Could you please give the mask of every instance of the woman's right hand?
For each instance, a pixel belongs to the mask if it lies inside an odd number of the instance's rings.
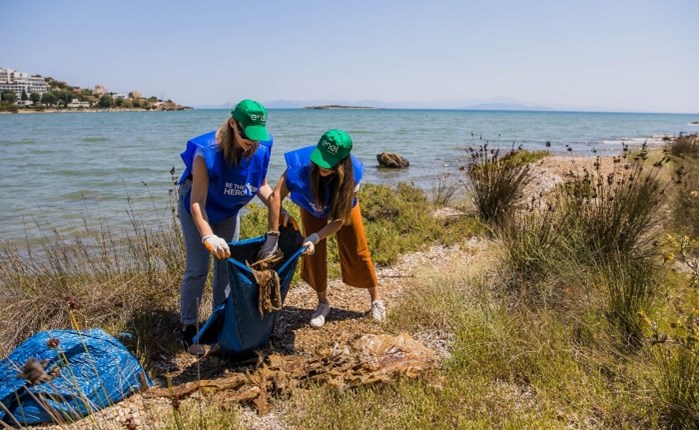
[[[207,235],[202,238],[202,242],[206,249],[214,256],[219,259],[225,259],[231,257],[230,249],[227,242],[222,238],[212,234],[211,235]]]
[[[266,259],[271,257],[275,254],[278,249],[279,232],[267,232],[265,241],[258,252],[258,260]]]

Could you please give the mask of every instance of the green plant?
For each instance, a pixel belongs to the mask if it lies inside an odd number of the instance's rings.
[[[682,135],[682,134],[666,145],[669,153],[674,157],[683,158],[695,158],[699,157],[699,134]]]
[[[666,157],[658,161],[649,168],[645,166],[648,154],[645,144],[639,153],[632,155],[626,147],[622,155],[614,158],[614,169],[608,173],[602,172],[600,158],[595,162],[593,172],[585,169],[582,174],[577,173],[558,189],[556,205],[559,212],[561,233],[569,241],[568,248],[576,251],[579,261],[591,260],[599,261],[617,252],[648,256],[654,252],[652,231],[659,225],[660,220],[658,215],[664,201],[666,185],[659,176],[660,169],[667,161]]]
[[[517,151],[512,152],[510,156],[513,162],[518,163],[526,163],[531,164],[551,155],[551,154],[548,150],[530,151],[519,147]]]
[[[466,171],[469,179],[467,187],[480,216],[485,222],[499,226],[504,225],[512,216],[517,205],[521,200],[525,188],[532,180],[529,164],[523,161],[520,155],[521,148],[511,150],[500,157],[500,149],[490,149],[486,143],[476,148],[468,148],[469,159]]]
[[[511,282],[518,283],[533,284],[544,279],[560,260],[559,238],[556,231],[554,211],[546,209],[542,212],[536,211],[531,211],[515,216],[512,221],[498,230],[498,234],[504,259],[504,270],[508,272]]]
[[[430,191],[430,199],[433,205],[437,207],[443,207],[450,206],[461,185],[460,180],[451,174],[445,174],[434,179],[434,184]]]
[[[610,321],[620,331],[622,346],[636,349],[642,345],[644,322],[642,318],[642,311],[651,307],[652,300],[658,287],[657,271],[650,259],[636,258],[627,254],[617,253],[598,267],[600,278],[607,295],[607,316]]]
[[[652,332],[650,340],[654,346],[651,354],[659,372],[653,382],[655,393],[655,403],[660,412],[660,416],[667,428],[678,429],[695,428],[699,426],[699,309],[695,309],[682,320],[670,323],[671,334],[661,333],[657,323],[648,319],[644,314],[640,315],[650,327]]]
[[[675,224],[682,231],[695,237],[699,236],[699,157],[689,157],[681,160],[672,160],[676,164],[674,181],[677,186],[676,196],[673,206],[673,212]]]
[[[361,205],[368,244],[375,263],[379,265],[393,264],[401,253],[414,251],[427,244],[438,242],[450,245],[478,232],[480,227],[474,222],[473,218],[465,215],[456,217],[438,218],[433,217],[434,206],[428,199],[422,189],[413,185],[401,183],[394,188],[385,185],[365,184],[361,187],[359,199]]]

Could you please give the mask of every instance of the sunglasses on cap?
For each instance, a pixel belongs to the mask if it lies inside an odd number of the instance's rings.
[[[240,122],[236,121],[236,127],[239,135],[242,139],[247,140],[253,141],[255,140],[251,139],[246,135]]]
[[[250,139],[245,133],[243,130],[243,126],[238,122],[236,120],[236,125],[238,130],[238,134],[241,138],[246,140],[250,140]]]

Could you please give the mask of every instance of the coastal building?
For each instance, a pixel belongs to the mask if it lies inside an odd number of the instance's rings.
[[[73,99],[71,102],[66,105],[66,107],[71,108],[88,108],[90,107],[90,103],[86,101],[80,101],[77,99]]]
[[[9,68],[0,68],[0,91],[11,90],[20,98],[24,90],[27,94],[34,93],[42,94],[48,91],[48,86],[43,78],[38,76],[30,76],[26,73],[17,71]]]
[[[107,93],[107,90],[105,86],[103,85],[99,85],[99,84],[94,86],[93,93],[94,95],[99,96],[103,95]]]

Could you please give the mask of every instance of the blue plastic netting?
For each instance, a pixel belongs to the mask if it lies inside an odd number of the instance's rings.
[[[53,330],[37,333],[22,343],[6,358],[0,361],[0,422],[15,426],[50,422],[62,423],[75,421],[91,413],[116,403],[133,393],[149,388],[152,383],[136,358],[116,339],[100,329],[82,330]],[[18,376],[26,361],[32,357],[40,361],[45,359],[47,372],[56,366],[61,372],[51,380],[32,385],[28,380]]]

